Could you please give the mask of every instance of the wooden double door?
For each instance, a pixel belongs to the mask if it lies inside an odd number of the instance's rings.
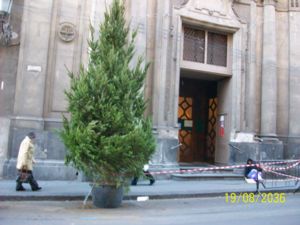
[[[178,108],[178,122],[180,126],[179,134],[179,140],[181,144],[178,157],[179,162],[186,162],[190,163],[195,162],[207,162],[214,163],[216,133],[217,115],[217,82],[198,80],[197,79],[181,78],[180,83],[180,90]]]

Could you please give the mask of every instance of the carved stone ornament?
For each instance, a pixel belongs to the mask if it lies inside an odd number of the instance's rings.
[[[233,2],[233,0],[206,0],[208,1],[200,0],[182,0],[180,9],[181,8],[186,7],[184,8],[188,8],[191,10],[195,10],[202,13],[212,16],[223,17],[230,17],[232,13],[232,9],[231,9]]]
[[[231,2],[227,0],[216,0],[204,1],[198,0],[196,1],[195,2],[195,8],[198,10],[202,11],[206,11],[209,15],[218,14],[221,16],[226,16],[227,14],[228,5],[231,5]]]
[[[58,34],[61,40],[65,41],[66,42],[70,42],[74,40],[76,36],[76,29],[75,25],[69,22],[64,22],[60,24]]]

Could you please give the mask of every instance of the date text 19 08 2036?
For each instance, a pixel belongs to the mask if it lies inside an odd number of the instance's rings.
[[[273,203],[277,204],[280,203],[282,204],[286,202],[286,194],[284,193],[276,193],[278,192],[273,193],[269,192],[270,193],[263,193],[255,195],[254,193],[249,193],[245,192],[244,194],[243,192],[237,193],[233,192],[231,193],[225,193],[225,202],[228,203],[246,203],[244,204],[253,203]]]

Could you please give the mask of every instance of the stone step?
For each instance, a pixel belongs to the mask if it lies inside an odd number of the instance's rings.
[[[227,180],[229,179],[240,180],[244,179],[243,175],[231,173],[196,173],[190,174],[192,173],[188,173],[184,174],[171,174],[171,179],[176,180],[198,180],[221,180],[225,179]]]
[[[241,171],[237,171],[234,169],[211,170],[205,171],[196,171],[198,170],[202,170],[200,169],[205,168],[216,167],[213,165],[204,165],[200,166],[188,165],[182,165],[173,167],[157,168],[153,168],[153,167],[149,169],[150,173],[154,173],[152,174],[157,178],[155,179],[177,179],[176,174],[181,175],[178,179],[198,179],[197,177],[198,176],[203,176],[199,179],[220,179],[223,177],[227,177],[224,179],[230,179],[230,176],[234,178],[236,177],[234,176],[243,177],[243,172]],[[193,172],[186,171],[189,170],[194,170],[192,169],[196,169],[197,170]],[[185,176],[191,178],[184,178]],[[176,178],[173,177],[174,174]]]
[[[234,169],[227,169],[213,170],[209,170],[201,171],[201,169],[205,169],[208,167],[181,167],[180,169],[183,173],[188,170],[193,170],[195,169],[196,171],[192,173],[206,173],[210,174],[223,173],[233,173],[234,171]],[[187,173],[189,173],[188,171]]]

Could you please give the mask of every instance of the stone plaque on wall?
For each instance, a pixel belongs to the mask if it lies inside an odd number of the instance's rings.
[[[65,41],[66,42],[70,42],[74,40],[76,36],[76,30],[75,25],[69,22],[64,22],[60,24],[58,34],[61,40]]]

